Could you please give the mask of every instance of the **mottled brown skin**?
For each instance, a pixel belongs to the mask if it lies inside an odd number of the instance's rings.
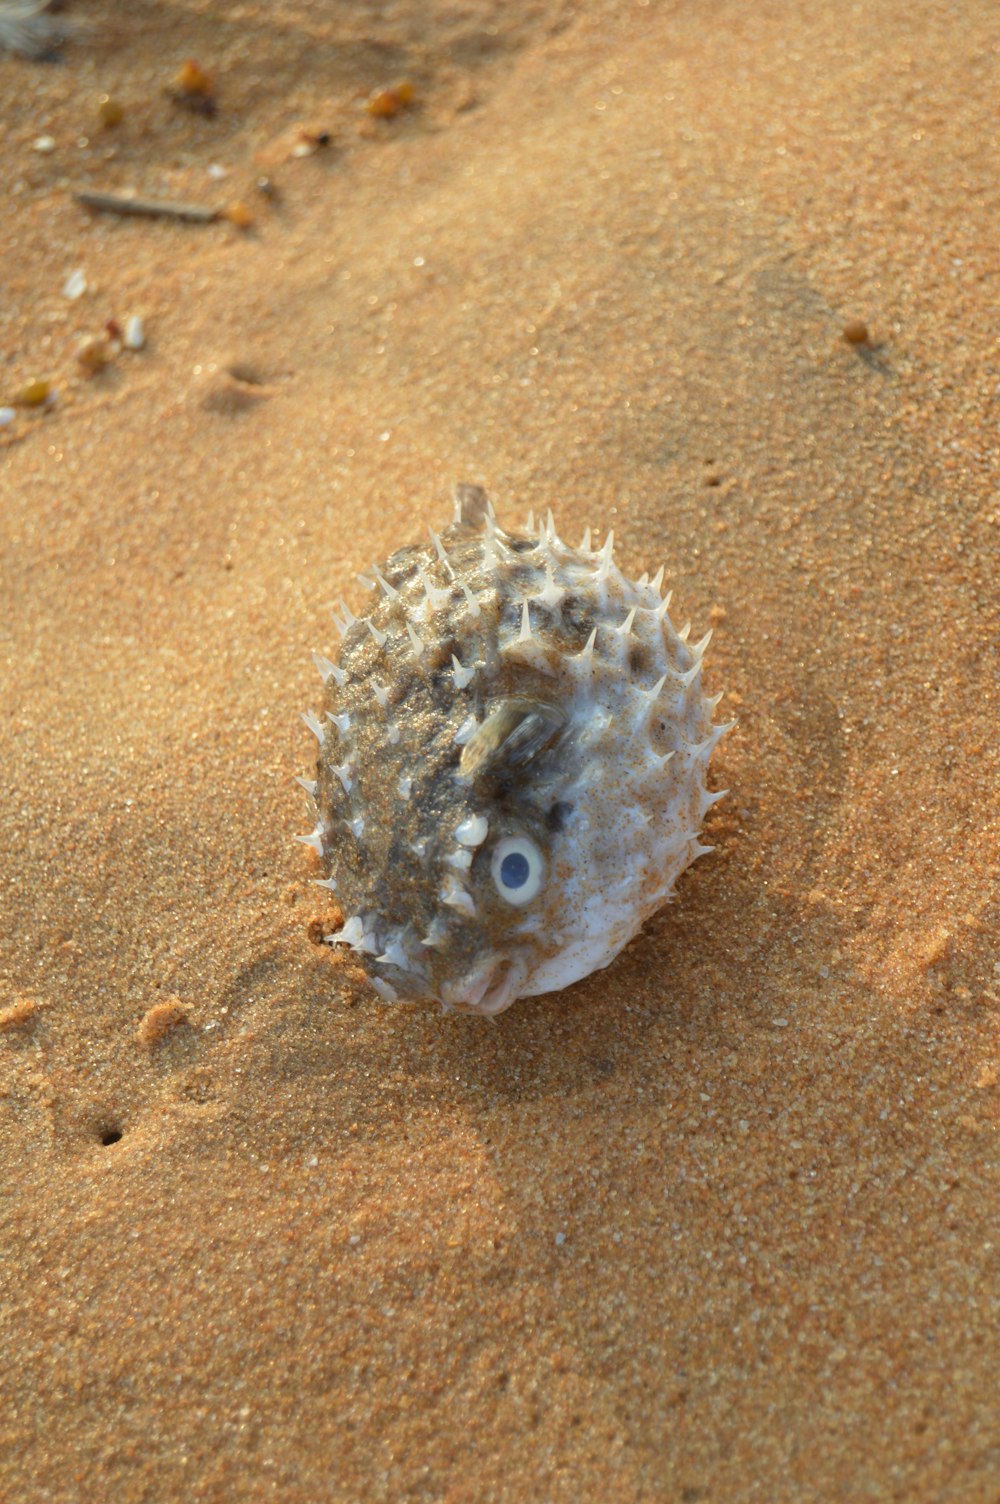
[[[324,834],[323,866],[335,872],[342,906],[351,913],[373,910],[399,923],[408,918],[419,936],[426,935],[442,910],[437,882],[412,845],[426,840],[429,855],[439,848],[443,836],[486,802],[491,806],[491,835],[529,828],[541,845],[546,840],[549,798],[544,760],[533,768],[531,785],[505,769],[484,774],[476,789],[456,777],[463,750],[454,737],[470,711],[483,718],[487,705],[481,673],[465,693],[456,693],[451,670],[452,653],[464,661],[469,630],[468,605],[462,589],[455,584],[446,608],[434,614],[433,632],[424,630],[427,652],[420,666],[405,649],[394,662],[391,680],[386,674],[386,658],[362,620],[352,625],[344,638],[338,663],[348,676],[343,688],[329,680],[324,710],[351,714],[350,755],[357,774],[349,805],[364,814],[365,829],[357,842],[342,821],[348,802],[330,763],[340,760],[336,735],[331,731],[330,754],[319,756],[317,807],[334,818],[328,835]],[[501,591],[479,566],[481,532],[463,521],[447,529],[442,539],[457,575],[470,587],[482,615],[475,622],[477,637],[496,642],[503,611],[516,618],[517,605],[501,599]],[[438,971],[471,968],[482,946],[484,927],[501,943],[503,934],[520,917],[482,884],[476,888],[477,925],[450,924],[447,955],[428,949],[423,960],[433,979]],[[434,548],[415,546],[394,553],[380,573],[403,598],[423,595],[420,567],[438,584],[442,570]],[[513,695],[552,695],[551,677],[495,660],[490,681],[490,699]],[[384,719],[373,712],[372,678],[386,684],[389,713],[405,704],[398,745],[386,746]],[[376,587],[367,615],[378,630],[390,632],[400,619],[400,604]],[[401,800],[396,783],[401,774],[413,779],[410,800]],[[394,972],[393,984],[403,991],[406,982]],[[370,957],[358,958],[372,971]]]

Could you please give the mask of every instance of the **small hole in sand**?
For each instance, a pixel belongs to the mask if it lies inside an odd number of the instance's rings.
[[[99,1134],[99,1139],[102,1146],[109,1147],[119,1142],[123,1138],[123,1133],[120,1128],[113,1126],[109,1126],[102,1129]]]

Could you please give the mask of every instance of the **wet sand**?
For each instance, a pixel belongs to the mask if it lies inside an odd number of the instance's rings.
[[[4,860],[0,986],[0,1495],[11,1500],[824,1500],[993,1501],[1000,1490],[998,645],[1000,638],[998,48],[992,5],[793,5],[516,3],[462,7],[191,4],[87,7],[90,28],[49,67],[0,56],[5,145],[1,404],[32,376],[52,379],[57,401],[0,432],[0,831]],[[678,619],[717,628],[705,675],[739,725],[716,753],[710,855],[615,965],[564,993],[518,1004],[496,1023],[380,1004],[309,930],[328,915],[299,834],[312,742],[298,715],[319,697],[309,651],[334,647],[329,602],[361,599],[355,573],[446,516],[456,479],[486,485],[504,522],[551,504],[566,535],[614,526],[623,568],[666,568]],[[71,200],[76,185],[249,208],[250,228],[96,216]],[[149,343],[89,378],[73,359],[80,339],[137,313]],[[166,97],[189,55],[216,77],[214,119]],[[406,78],[417,104],[384,121],[363,112],[368,91]],[[100,94],[123,103],[120,126],[100,127]],[[89,289],[74,301],[62,289],[80,267]],[[844,341],[849,319],[867,323],[868,343]]]

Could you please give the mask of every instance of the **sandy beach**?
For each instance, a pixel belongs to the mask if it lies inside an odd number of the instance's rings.
[[[12,1504],[199,1501],[675,1501],[680,1504],[848,1500],[987,1504],[1000,1498],[1000,742],[1000,21],[994,4],[643,0],[223,4],[96,0],[61,12],[79,28],[50,63],[0,53],[4,159],[0,252],[0,589],[0,1498]],[[496,1022],[379,1002],[346,958],[315,940],[335,917],[301,833],[315,744],[299,717],[322,693],[309,653],[336,648],[330,603],[364,599],[356,574],[447,518],[456,481],[486,486],[504,524],[551,506],[566,537],[614,528],[619,562],[633,575],[665,565],[675,620],[715,629],[704,677],[737,725],[714,756],[708,855],[615,963],[565,992],[517,1003]],[[76,190],[172,200],[223,212],[206,223],[88,210]],[[143,347],[117,349],[134,318]]]

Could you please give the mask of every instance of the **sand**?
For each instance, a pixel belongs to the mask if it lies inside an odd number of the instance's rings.
[[[4,854],[0,960],[0,1498],[13,1501],[324,1500],[994,1500],[1000,1496],[998,685],[1000,168],[996,105],[1000,30],[991,4],[491,3],[98,4],[69,12],[89,25],[50,66],[0,56],[5,172],[0,222],[2,403],[32,376],[51,379],[57,400],[0,432],[0,840]],[[614,526],[623,568],[666,568],[679,619],[717,628],[705,676],[739,724],[713,762],[712,854],[610,970],[488,1022],[377,1003],[349,965],[309,939],[331,916],[300,834],[312,742],[298,715],[320,697],[309,651],[335,646],[329,602],[362,599],[355,573],[446,517],[455,480],[487,485],[505,522],[550,505],[567,535]],[[70,197],[77,186],[247,207],[254,224],[188,224],[91,214]],[[80,340],[137,313],[148,344],[89,377],[74,360]],[[188,56],[215,76],[214,118],[167,97]],[[382,121],[362,109],[371,89],[412,81],[416,104]],[[122,102],[121,125],[100,126],[100,95]],[[78,267],[88,291],[63,295]]]

